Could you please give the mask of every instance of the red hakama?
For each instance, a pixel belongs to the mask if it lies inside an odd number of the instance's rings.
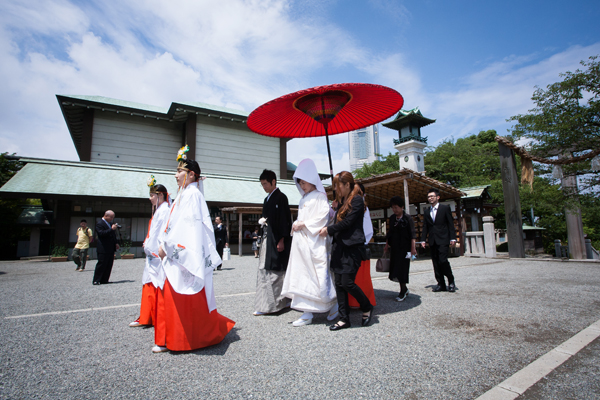
[[[376,305],[376,301],[372,282],[370,273],[371,269],[370,260],[361,261],[361,265],[357,273],[355,280],[355,284],[359,286],[370,301],[371,305],[374,306]],[[352,296],[348,294],[349,303],[350,307],[358,308],[360,306],[357,300]]]
[[[183,295],[176,292],[167,279],[162,290],[158,289],[156,299],[155,340],[156,345],[164,347],[172,351],[188,351],[206,347],[220,343],[233,327],[235,322],[219,314],[216,309],[209,313],[208,306],[204,289],[193,295]]]
[[[156,294],[158,289],[150,282],[143,285],[140,311],[140,315],[138,320],[141,325],[147,325],[152,326],[154,321],[155,310],[156,300]]]

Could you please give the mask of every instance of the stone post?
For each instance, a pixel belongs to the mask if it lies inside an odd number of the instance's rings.
[[[592,259],[594,258],[592,248],[591,239],[585,239],[585,245],[586,255],[587,259]]]
[[[494,222],[494,218],[491,216],[483,216],[483,228],[484,236],[485,254],[486,258],[492,258],[496,257],[495,231]]]
[[[554,241],[555,247],[555,257],[558,258],[562,258],[561,249],[561,240],[557,239]]]

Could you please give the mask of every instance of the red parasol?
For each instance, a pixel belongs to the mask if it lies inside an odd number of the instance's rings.
[[[388,118],[400,110],[404,102],[402,97],[396,90],[380,85],[357,83],[346,83],[315,87],[285,95],[261,105],[250,114],[247,120],[247,126],[256,133],[268,136],[284,138],[293,138],[326,136],[330,172],[333,178],[333,170],[328,135],[347,132],[375,124]]]

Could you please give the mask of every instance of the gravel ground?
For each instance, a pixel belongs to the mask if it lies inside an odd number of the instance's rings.
[[[375,260],[371,267],[377,302],[373,326],[360,328],[360,311],[351,315],[354,328],[330,333],[324,314],[316,317],[312,325],[296,328],[289,324],[302,314],[292,309],[276,315],[252,317],[257,261],[254,257],[234,257],[213,277],[219,312],[236,321],[236,327],[219,345],[191,352],[152,354],[153,329],[127,327],[138,315],[144,259],[116,260],[110,285],[92,286],[93,261],[83,273],[75,272],[74,263],[0,262],[0,398],[57,398],[64,399],[111,398],[176,399],[180,398],[267,399],[279,398],[328,399],[394,398],[399,399],[472,399],[480,395],[600,318],[600,265],[596,263],[462,258],[451,259],[458,289],[457,293],[431,293],[435,283],[430,260],[412,262],[408,300],[396,304],[398,284],[387,280],[386,275],[375,272]],[[600,343],[595,341],[525,393],[523,399],[554,398],[598,398],[599,387]],[[17,318],[10,317],[51,312],[55,314]]]

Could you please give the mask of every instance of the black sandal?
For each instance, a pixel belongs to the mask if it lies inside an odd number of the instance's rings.
[[[372,305],[368,315],[364,315],[363,313],[362,320],[362,327],[367,326],[371,323],[373,314],[374,307]]]

